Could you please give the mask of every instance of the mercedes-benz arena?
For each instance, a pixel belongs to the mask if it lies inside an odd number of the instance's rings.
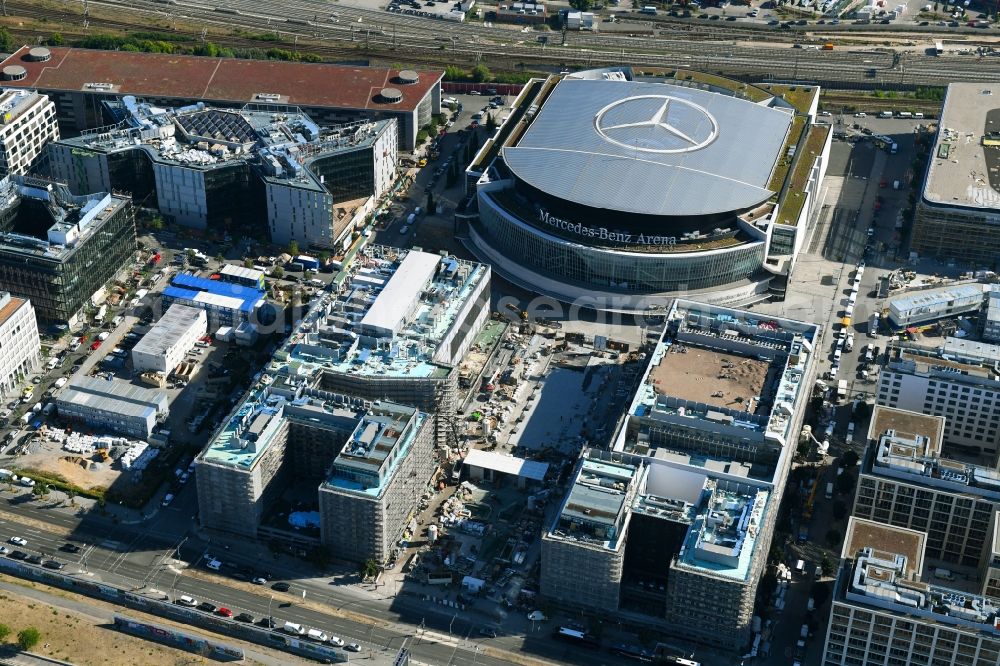
[[[765,290],[770,274],[764,268],[776,193],[768,187],[793,125],[794,109],[672,83],[633,81],[617,71],[612,77],[556,76],[529,84],[494,138],[483,148],[470,170],[477,191],[478,216],[471,216],[468,233],[473,251],[511,281],[566,302],[588,300],[601,309],[645,310],[680,293],[716,293],[718,302],[748,302]]]

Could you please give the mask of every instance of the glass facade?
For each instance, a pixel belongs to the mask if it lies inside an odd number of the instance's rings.
[[[557,238],[526,224],[498,206],[487,191],[479,195],[480,209],[479,220],[472,222],[478,234],[494,248],[513,262],[563,282],[626,294],[643,294],[688,291],[721,287],[750,278],[763,264],[765,252],[764,240],[755,240],[719,249],[694,252],[650,253],[616,251],[586,246]]]
[[[137,250],[136,232],[133,208],[128,200],[117,200],[118,208],[81,242],[74,247],[60,252],[44,252],[29,244],[0,243],[0,289],[30,300],[40,320],[48,322],[67,322],[84,307],[94,294],[131,260]],[[21,228],[24,223],[23,216],[32,214],[31,205],[26,202],[20,202],[0,216],[0,231],[13,231],[12,225]],[[55,221],[48,219],[49,227]]]
[[[370,196],[375,190],[375,177],[374,152],[366,146],[357,150],[345,151],[317,158],[309,163],[309,167],[317,177],[322,177],[324,186],[332,196],[334,201],[345,201]]]

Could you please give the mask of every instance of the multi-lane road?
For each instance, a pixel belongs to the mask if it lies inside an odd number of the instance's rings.
[[[798,80],[843,87],[885,87],[923,85],[943,85],[955,81],[994,81],[1000,79],[1000,57],[953,53],[937,57],[917,50],[854,46],[831,51],[795,48],[786,35],[741,27],[716,26],[710,29],[689,23],[665,24],[658,37],[631,36],[584,32],[545,35],[546,43],[539,42],[539,32],[523,32],[476,23],[462,24],[454,22],[335,4],[320,0],[285,0],[276,11],[254,0],[175,0],[168,5],[154,0],[90,0],[89,7],[111,7],[117,12],[127,12],[170,24],[182,23],[229,28],[235,25],[278,33],[290,42],[308,40],[328,46],[333,56],[348,47],[370,54],[384,53],[398,59],[409,56],[424,61],[446,58],[449,52],[462,52],[462,62],[516,59],[549,68],[626,64],[704,70],[760,80]],[[794,39],[821,41],[826,38],[817,34],[799,34]],[[28,11],[28,7],[9,2],[20,10]],[[926,36],[929,47],[934,36]]]

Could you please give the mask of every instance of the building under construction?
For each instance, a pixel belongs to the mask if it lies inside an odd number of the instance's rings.
[[[552,524],[543,532],[541,594],[560,606],[602,614],[627,614],[636,622],[737,651],[752,644],[752,622],[757,586],[764,571],[780,503],[812,384],[817,326],[798,321],[761,318],[748,312],[678,300],[670,311],[663,336],[658,343],[611,451],[587,451],[578,465],[573,484]],[[581,571],[589,584],[579,586]]]
[[[239,403],[199,457],[197,481],[202,525],[247,537],[275,539],[305,548],[322,546],[339,559],[388,561],[436,467],[435,446],[450,441],[456,404],[458,364],[489,317],[490,272],[487,266],[417,251],[375,246],[358,253],[337,293],[323,293],[276,354],[248,395]],[[304,525],[275,520],[287,501],[305,507]]]

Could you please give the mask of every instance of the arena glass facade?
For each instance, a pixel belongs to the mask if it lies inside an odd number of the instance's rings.
[[[686,252],[677,247],[673,252],[646,252],[626,251],[580,244],[544,232],[523,222],[515,214],[504,209],[490,193],[479,190],[479,217],[471,223],[479,237],[513,262],[567,283],[604,289],[624,294],[644,294],[660,292],[680,292],[714,288],[747,280],[760,268],[765,258],[766,246],[764,234],[746,224],[732,240],[733,244],[715,249],[693,249]]]

